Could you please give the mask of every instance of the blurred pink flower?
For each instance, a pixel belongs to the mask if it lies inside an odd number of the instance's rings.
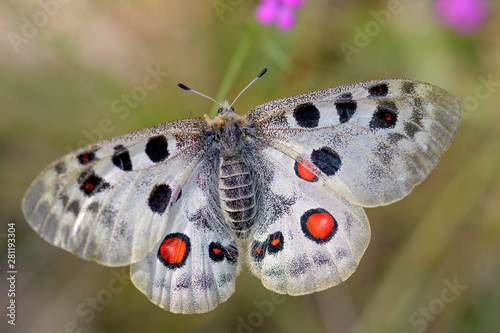
[[[435,5],[435,11],[440,21],[444,24],[463,34],[467,34],[475,32],[482,25],[486,18],[488,12],[489,4],[489,0],[436,0]]]
[[[279,30],[286,31],[291,29],[296,23],[295,10],[301,9],[304,6],[305,0],[262,0],[256,10],[255,14],[257,21],[263,25],[269,25],[275,23]]]

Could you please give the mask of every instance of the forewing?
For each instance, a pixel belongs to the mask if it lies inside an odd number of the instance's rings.
[[[152,251],[142,260],[133,265],[131,269],[132,281],[152,302],[166,310],[177,313],[202,313],[212,310],[219,304],[225,301],[235,292],[235,280],[240,270],[238,248],[221,214],[217,200],[217,187],[213,177],[216,173],[215,164],[208,159],[198,165],[183,188],[182,196],[172,205],[171,220],[161,238]]]
[[[259,277],[267,288],[278,293],[294,295],[303,295],[322,290],[336,285],[347,279],[356,269],[370,240],[370,229],[366,215],[362,207],[353,204],[338,195],[324,184],[305,180],[295,176],[293,159],[273,148],[262,150],[262,158],[256,159],[266,174],[259,175],[261,189],[264,197],[270,199],[261,201],[261,207],[257,214],[257,222],[251,240],[248,258],[252,272]]]
[[[47,167],[34,181],[25,195],[22,206],[25,217],[33,229],[49,242],[87,260],[93,260],[108,266],[126,265],[142,259],[156,244],[164,231],[170,216],[171,202],[179,196],[182,187],[191,172],[207,149],[204,134],[206,122],[202,120],[186,119],[153,127],[89,145],[64,156]]]
[[[365,206],[377,206],[391,203],[404,197],[417,185],[425,179],[449,146],[455,134],[460,118],[460,105],[456,98],[438,87],[417,81],[396,79],[371,81],[322,90],[271,102],[261,105],[246,114],[256,137],[267,138],[269,144],[294,159],[309,171],[313,173],[336,192],[354,204]]]

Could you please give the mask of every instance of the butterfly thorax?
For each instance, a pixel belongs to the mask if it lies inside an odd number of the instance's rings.
[[[246,135],[243,129],[247,122],[245,118],[236,114],[232,108],[221,108],[219,111],[219,116],[213,120],[207,118],[207,122],[214,134],[214,144],[219,153],[219,194],[221,208],[229,224],[228,226],[233,230],[238,237],[245,238],[253,224],[256,211],[256,195],[254,178],[249,167],[245,162],[244,155],[244,142]]]

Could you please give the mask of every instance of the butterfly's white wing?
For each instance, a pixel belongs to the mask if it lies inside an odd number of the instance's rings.
[[[460,119],[460,105],[455,97],[439,88],[422,82],[397,79],[371,81],[327,89],[270,102],[259,106],[249,112],[246,116],[256,129],[255,134],[267,140],[270,145],[290,156],[316,175],[337,193],[351,202],[363,206],[377,206],[391,203],[404,197],[417,185],[425,179],[452,141]]]
[[[333,286],[348,278],[355,270],[369,242],[370,229],[362,206],[375,206],[390,203],[405,196],[426,177],[450,144],[459,122],[460,108],[457,100],[441,89],[421,82],[404,80],[378,80],[323,90],[270,102],[252,109],[245,117],[237,116],[227,103],[221,104],[220,117],[213,120],[186,119],[139,131],[84,147],[57,160],[37,177],[23,199],[23,211],[30,225],[46,240],[83,258],[111,266],[133,264],[131,272],[133,282],[152,302],[169,311],[180,313],[199,313],[209,311],[229,298],[235,288],[235,280],[240,270],[240,255],[247,259],[251,269],[270,290],[293,295],[306,294]],[[231,174],[221,178],[221,168]],[[247,252],[240,250],[246,242]],[[244,213],[253,214],[247,220]]]
[[[263,175],[258,179],[269,178],[260,183],[266,196],[266,201],[261,201],[261,208],[257,214],[257,222],[252,237],[248,258],[252,272],[259,277],[267,288],[279,293],[294,295],[307,294],[334,286],[347,279],[356,269],[370,239],[370,229],[367,217],[362,207],[354,205],[338,195],[321,182],[315,184],[297,177],[294,170],[295,160],[273,148],[262,150],[262,159],[257,159],[269,174]]]
[[[179,196],[183,184],[206,150],[204,135],[206,124],[205,120],[187,119],[131,133],[84,147],[61,158],[47,167],[34,181],[23,199],[22,209],[28,222],[45,240],[86,260],[94,260],[104,265],[117,266],[133,263],[143,258],[155,245],[163,234],[169,218],[172,202]]]
[[[439,88],[421,82],[397,79],[371,81],[318,91],[274,101],[258,106],[247,114],[250,136],[265,143],[268,148],[261,150],[261,159],[253,169],[269,169],[258,176],[265,200],[257,217],[249,258],[252,270],[270,290],[293,295],[305,294],[325,289],[341,282],[354,272],[369,241],[369,225],[362,207],[388,204],[404,197],[427,176],[451,143],[460,120],[460,107],[456,98]],[[266,172],[274,177],[264,181]]]
[[[183,188],[183,194],[173,205],[170,221],[161,239],[151,252],[142,260],[131,266],[132,281],[151,301],[166,310],[177,313],[202,313],[212,310],[219,304],[225,301],[235,292],[235,280],[240,270],[238,247],[222,216],[218,202],[215,163],[210,159],[205,159],[196,166]]]

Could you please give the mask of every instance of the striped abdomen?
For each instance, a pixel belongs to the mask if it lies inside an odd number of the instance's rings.
[[[255,188],[253,178],[247,165],[239,158],[221,158],[219,177],[219,185],[221,206],[230,223],[230,227],[235,231],[238,237],[245,238],[247,232],[253,224],[253,220],[256,212],[255,201]]]

